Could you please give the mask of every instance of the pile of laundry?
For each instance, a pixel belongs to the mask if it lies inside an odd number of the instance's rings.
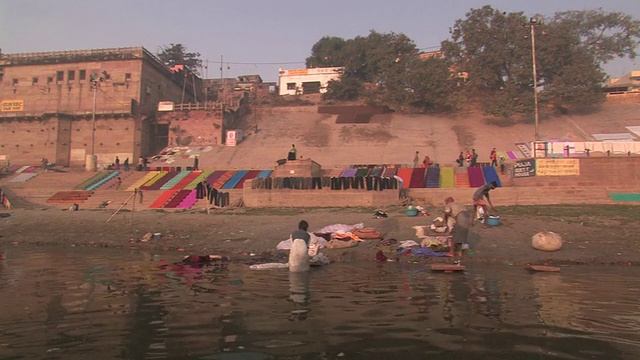
[[[347,248],[356,246],[364,240],[381,239],[382,235],[377,229],[370,227],[365,227],[363,222],[351,225],[343,224],[335,224],[327,226],[313,232],[314,235],[321,237],[327,241],[326,247],[331,249],[340,248]]]

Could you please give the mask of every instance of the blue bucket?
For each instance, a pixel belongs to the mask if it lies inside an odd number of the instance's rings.
[[[498,216],[489,216],[487,219],[487,225],[490,226],[496,226],[500,225],[500,217]]]
[[[418,210],[414,208],[412,209],[408,209],[405,211],[406,215],[412,217],[417,216],[418,212]]]

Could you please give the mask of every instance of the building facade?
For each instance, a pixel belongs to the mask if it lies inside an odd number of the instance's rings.
[[[154,143],[158,130],[155,124],[155,115],[159,101],[191,102],[195,100],[200,86],[198,78],[185,70],[172,71],[143,47],[120,48],[13,54],[0,54],[0,155],[6,155],[13,163],[38,164],[43,158],[62,166],[84,166],[87,155],[95,155],[99,166],[111,163],[117,155],[122,161],[127,158],[134,164],[138,157],[147,155],[163,145]]]
[[[279,95],[296,95],[318,93],[326,93],[329,80],[338,80],[341,74],[343,67],[327,67],[325,68],[293,69],[289,70],[279,69],[278,85],[279,91]]]

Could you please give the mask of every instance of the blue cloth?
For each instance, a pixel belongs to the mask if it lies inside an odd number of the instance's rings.
[[[444,257],[448,255],[448,253],[446,252],[436,252],[427,247],[422,247],[418,248],[415,248],[411,249],[411,254],[418,256],[425,256]]]

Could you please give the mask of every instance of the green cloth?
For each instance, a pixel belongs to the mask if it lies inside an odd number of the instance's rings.
[[[640,194],[638,193],[619,193],[615,194],[610,194],[610,197],[615,201],[625,202],[626,201],[636,201],[640,202]]]

